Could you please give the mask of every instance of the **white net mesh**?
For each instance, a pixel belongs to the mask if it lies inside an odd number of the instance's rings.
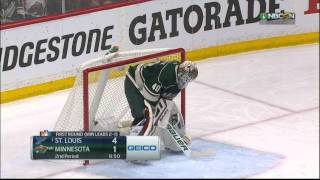
[[[77,70],[76,80],[62,111],[55,125],[54,130],[57,131],[83,131],[84,129],[84,103],[84,96],[83,86],[84,82],[83,71],[89,68],[96,67],[101,67],[108,63],[119,62],[124,62],[123,65],[111,68],[104,68],[101,70],[89,72],[87,84],[88,84],[88,105],[89,119],[85,121],[88,121],[90,131],[117,131],[119,122],[124,121],[133,121],[124,91],[124,81],[126,72],[131,65],[156,61],[160,60],[163,61],[182,60],[181,55],[179,52],[165,54],[151,58],[142,58],[141,61],[134,63],[126,63],[132,59],[138,57],[142,57],[162,52],[169,52],[168,49],[152,49],[150,50],[136,51],[113,53],[100,58],[89,61],[81,65]],[[181,105],[181,96],[180,95],[175,98],[175,100],[179,108]]]

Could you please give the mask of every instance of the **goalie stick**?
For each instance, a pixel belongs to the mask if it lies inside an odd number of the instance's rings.
[[[196,158],[207,157],[212,155],[216,152],[212,149],[208,149],[201,151],[192,151],[189,147],[187,143],[185,141],[170,123],[169,124],[168,122],[166,126],[160,126],[159,123],[164,117],[168,110],[166,103],[161,103],[161,105],[156,107],[155,112],[154,114],[151,107],[151,105],[146,101],[145,100],[145,104],[149,110],[149,119],[149,124],[148,127],[149,131],[147,135],[153,134],[156,128],[152,127],[157,126],[161,128],[167,130],[170,135],[170,136],[175,142],[180,149],[187,157],[192,158]],[[152,123],[150,123],[150,122],[154,122]]]
[[[191,157],[192,152],[190,148],[189,148],[187,144],[179,134],[172,126],[169,122],[167,125],[166,131],[167,130],[176,143],[183,152],[187,157]]]

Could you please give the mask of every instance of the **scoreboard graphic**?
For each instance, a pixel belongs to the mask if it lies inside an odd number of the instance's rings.
[[[81,159],[85,160],[96,159],[115,159],[138,160],[160,160],[160,141],[158,136],[120,136],[120,132],[56,132],[42,131],[39,136],[31,136],[31,160],[58,159]]]

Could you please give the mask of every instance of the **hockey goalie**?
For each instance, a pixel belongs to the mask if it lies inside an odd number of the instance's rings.
[[[181,63],[177,61],[172,61],[168,62],[162,61],[159,61],[150,63],[140,64],[134,66],[130,66],[126,75],[124,85],[126,98],[130,108],[133,119],[130,130],[130,135],[147,136],[159,136],[162,148],[169,149],[175,151],[181,151],[181,147],[178,146],[179,143],[174,141],[174,133],[178,133],[186,144],[190,144],[190,138],[186,135],[185,128],[185,124],[182,116],[173,100],[180,92],[184,88],[198,76],[198,70],[194,62],[188,61]]]

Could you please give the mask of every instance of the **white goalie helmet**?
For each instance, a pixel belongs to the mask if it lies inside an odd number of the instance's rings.
[[[198,70],[195,64],[191,61],[185,61],[178,66],[177,75],[177,81],[179,89],[181,89],[185,88],[187,84],[195,79],[198,75]]]

